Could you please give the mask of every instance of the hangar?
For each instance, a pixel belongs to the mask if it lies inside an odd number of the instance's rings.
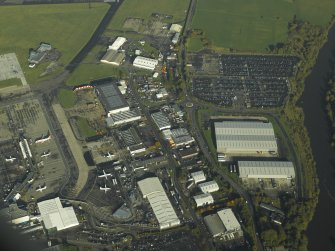
[[[272,124],[268,122],[254,121],[224,121],[220,122],[214,122],[215,129],[217,152],[234,156],[235,155],[249,156],[262,155],[277,155],[278,151],[277,143]]]
[[[43,220],[45,228],[48,230],[54,228],[58,231],[79,225],[79,223],[75,214],[73,207],[67,207],[63,208],[63,207],[59,198],[59,197],[56,198],[47,200],[37,203],[38,208],[40,212],[42,220]]]
[[[158,60],[144,57],[140,56],[137,56],[133,62],[133,66],[144,69],[151,70],[153,71],[158,64]]]
[[[113,114],[120,112],[129,111],[129,105],[123,96],[116,83],[113,83],[111,79],[110,81],[106,81],[106,82],[101,84],[97,84],[95,89],[98,96],[101,102],[104,107],[108,117],[110,117],[112,113]]]
[[[159,223],[160,229],[165,229],[180,225],[180,221],[177,216],[166,194],[162,185],[157,177],[150,177],[152,178],[147,178],[138,182],[138,185],[143,195],[143,198],[147,198],[150,204]]]

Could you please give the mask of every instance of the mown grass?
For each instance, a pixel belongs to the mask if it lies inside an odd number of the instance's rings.
[[[21,86],[22,84],[21,79],[17,78],[11,78],[13,79],[9,79],[0,81],[0,89],[3,88],[13,86]]]
[[[89,123],[88,123],[87,119],[86,119],[82,117],[78,117],[77,120],[77,124],[78,130],[81,136],[84,137],[89,137],[94,136],[96,135],[96,131],[90,127]]]
[[[335,13],[335,5],[333,0],[322,0],[318,1],[314,0],[255,0],[251,1],[239,0],[210,0],[202,1],[197,1],[196,12],[193,19],[193,28],[202,30],[211,43],[210,47],[217,49],[224,47],[247,51],[265,51],[270,44],[274,44],[287,41],[288,21],[292,21],[295,15],[297,19],[310,22],[314,24],[325,26],[331,20],[331,16]]]
[[[0,54],[15,52],[28,83],[31,84],[39,80],[40,76],[45,70],[49,63],[44,63],[39,65],[32,69],[28,68],[28,53],[30,48],[36,48],[42,42],[50,43],[55,48],[61,52],[61,56],[59,60],[60,65],[64,66],[70,62],[86,43],[90,38],[110,6],[103,3],[91,3],[92,7],[90,10],[87,4],[60,4],[3,6],[0,7],[0,21],[1,25],[0,34]]]
[[[60,89],[58,93],[58,99],[63,108],[70,108],[74,106],[76,102],[77,99],[75,94],[72,90],[64,89]]]

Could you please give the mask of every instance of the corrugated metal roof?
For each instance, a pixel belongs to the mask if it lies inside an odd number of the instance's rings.
[[[161,184],[157,177],[150,177],[152,178],[147,178],[138,182],[139,187],[143,195],[143,197],[148,198],[150,204],[159,223],[161,228],[166,228],[170,226],[180,225],[180,222]]]
[[[211,181],[210,181],[202,183],[198,185],[201,190],[203,193],[207,193],[214,192],[219,190],[219,187],[215,180]]]
[[[230,232],[231,231],[236,231],[241,229],[241,227],[233,212],[230,208],[226,208],[219,211],[217,213],[226,229],[226,231]]]
[[[211,194],[209,193],[205,193],[203,194],[197,195],[192,198],[195,200],[195,201],[198,207],[199,206],[206,204],[211,204],[215,201],[214,200]]]
[[[294,178],[295,176],[295,171],[293,163],[288,161],[238,161],[239,170],[240,178]]]
[[[129,107],[128,103],[126,101],[122,95],[116,83],[110,82],[108,83],[100,84],[96,86],[97,92],[98,90],[99,97],[104,106],[107,111],[107,112],[113,110],[125,107]]]
[[[193,178],[195,183],[201,182],[206,180],[206,178],[203,171],[199,171],[191,173],[192,178]]]

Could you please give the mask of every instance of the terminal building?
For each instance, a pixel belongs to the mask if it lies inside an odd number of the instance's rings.
[[[211,194],[209,193],[205,193],[203,194],[197,195],[192,198],[195,200],[197,207],[201,207],[207,205],[213,204],[214,202],[214,200]]]
[[[272,124],[267,122],[249,121],[224,121],[222,122],[214,122],[216,139],[217,151],[216,152],[233,156],[273,156],[277,155],[278,151],[277,143]]]
[[[204,194],[205,193],[209,193],[214,192],[219,190],[219,187],[215,180],[211,181],[205,182],[204,183],[200,183],[198,186]]]
[[[138,182],[138,185],[142,193],[143,197],[148,199],[150,204],[157,219],[161,230],[173,227],[180,225],[180,221],[177,216],[172,205],[167,196],[161,183],[157,177],[150,177],[152,178],[147,178]]]
[[[106,122],[108,127],[118,126],[121,125],[136,121],[140,120],[141,119],[141,115],[139,111],[140,110],[134,109],[133,110],[123,111],[116,113],[114,113],[110,114],[110,117],[106,118]]]
[[[204,220],[207,227],[214,238],[219,238],[226,241],[242,238],[243,236],[243,232],[240,224],[236,218],[233,212],[230,208],[226,208],[219,211],[215,214],[212,214],[204,217]]]
[[[295,169],[293,163],[288,161],[238,161],[239,175],[242,181],[249,182],[261,180],[271,180],[282,181],[285,183],[291,183],[291,180],[295,179]]]
[[[133,62],[133,66],[140,68],[149,70],[153,71],[156,67],[158,64],[158,60],[144,57],[140,56],[137,56]]]
[[[75,214],[73,207],[67,207],[63,208],[63,207],[59,198],[59,197],[56,198],[47,200],[37,203],[38,208],[45,227],[48,230],[55,229],[58,231],[62,230],[79,225],[79,223]]]
[[[117,85],[117,83],[115,83],[111,80],[109,81],[105,81],[107,82],[101,84],[97,84],[95,90],[101,102],[104,107],[108,117],[109,117],[113,114],[121,112],[129,111],[129,105],[125,99],[124,98],[120,90]]]
[[[153,119],[155,123],[159,129],[160,130],[170,129],[171,128],[171,124],[168,117],[161,111],[153,113],[152,112],[151,116]]]

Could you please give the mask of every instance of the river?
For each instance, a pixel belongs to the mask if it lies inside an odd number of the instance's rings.
[[[327,84],[326,78],[331,69],[330,60],[335,60],[335,24],[329,32],[328,40],[320,51],[315,65],[310,74],[305,81],[305,89],[301,99],[305,117],[305,125],[308,131],[310,137],[312,149],[316,164],[320,190],[319,200],[314,217],[307,229],[307,234],[309,241],[308,250],[314,251],[322,251],[335,250],[335,154],[330,145],[330,139],[331,135],[327,115],[325,111],[325,95]]]

